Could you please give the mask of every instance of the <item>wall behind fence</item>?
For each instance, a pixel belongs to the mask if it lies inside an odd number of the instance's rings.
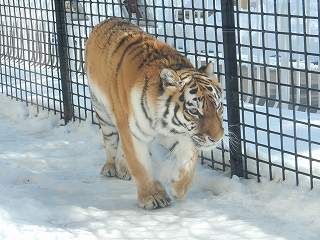
[[[62,118],[77,120],[94,120],[85,73],[84,52],[85,43],[94,25],[106,18],[116,16],[128,19],[159,39],[175,47],[181,54],[185,55],[198,67],[212,60],[215,67],[214,71],[226,91],[227,98],[225,114],[225,127],[232,131],[230,144],[227,138],[218,150],[200,155],[203,162],[216,169],[227,170],[236,164],[238,175],[257,178],[266,177],[278,180],[293,179],[296,184],[306,184],[313,188],[320,179],[320,123],[319,27],[319,0],[299,0],[285,1],[258,0],[233,2],[228,0],[217,1],[201,0],[108,0],[96,1],[92,0],[66,1],[30,0],[18,1],[0,0],[1,15],[0,22],[0,47],[1,69],[0,91],[11,97],[37,106],[60,114]],[[234,112],[239,113],[237,117],[230,117]]]

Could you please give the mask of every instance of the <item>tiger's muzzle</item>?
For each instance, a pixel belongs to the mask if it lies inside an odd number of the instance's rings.
[[[203,136],[199,134],[196,134],[191,137],[193,143],[198,149],[203,150],[212,150],[217,147],[218,144],[221,140],[223,137],[224,133],[222,130],[222,133],[217,136],[213,138],[212,138],[208,136]]]

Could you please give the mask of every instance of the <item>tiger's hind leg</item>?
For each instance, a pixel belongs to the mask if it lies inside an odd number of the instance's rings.
[[[116,176],[116,169],[115,160],[117,155],[119,138],[118,132],[116,126],[109,120],[111,119],[106,118],[105,114],[99,114],[96,109],[96,114],[97,118],[99,121],[103,136],[103,139],[107,157],[106,161],[104,165],[101,170],[101,174],[108,177],[112,177]]]
[[[104,165],[101,170],[101,174],[108,177],[112,177],[116,176],[123,180],[131,180],[131,175],[128,169],[122,148],[121,144],[119,140],[119,134],[117,129],[115,125],[108,119],[102,119],[100,115],[97,114],[100,124],[102,131],[105,149],[106,149],[107,159]]]
[[[104,165],[101,170],[101,174],[108,177],[112,177],[116,176],[121,179],[126,180],[131,180],[131,175],[128,169],[125,159],[121,144],[120,143],[118,130],[111,116],[112,116],[107,108],[95,98],[91,92],[92,100],[95,110],[97,119],[99,121],[103,136],[104,144],[106,151],[107,159]]]
[[[118,146],[117,155],[115,159],[116,175],[119,178],[123,180],[129,180],[131,179],[131,175],[129,169],[128,169],[124,154],[121,144],[121,143],[119,140]]]
[[[117,128],[114,122],[115,122],[108,108],[108,105],[104,104],[100,101],[99,101],[94,92],[90,88],[90,92],[92,104],[95,110],[96,116],[99,122],[102,131],[105,150],[106,150],[106,161],[104,165],[101,170],[101,174],[108,177],[112,177],[116,176],[116,166],[115,161],[117,154],[118,150],[119,136]]]

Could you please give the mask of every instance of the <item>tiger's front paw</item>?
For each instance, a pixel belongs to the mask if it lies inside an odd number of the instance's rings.
[[[138,204],[141,208],[150,209],[148,210],[153,209],[162,208],[167,206],[170,205],[171,200],[169,196],[166,192],[164,188],[162,187],[161,183],[157,182],[155,184],[156,188],[155,191],[152,191],[147,193],[143,193],[139,192],[138,195]]]
[[[115,163],[105,163],[101,170],[101,171],[100,175],[101,174],[108,177],[112,177],[116,176],[116,170]]]
[[[175,200],[180,201],[184,199],[186,195],[188,190],[191,183],[191,181],[186,181],[186,179],[181,179],[183,180],[176,181],[172,180],[171,185],[171,194],[174,198]]]

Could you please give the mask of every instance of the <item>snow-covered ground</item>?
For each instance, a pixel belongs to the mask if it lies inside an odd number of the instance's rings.
[[[170,207],[149,211],[141,209],[137,206],[134,181],[124,181],[114,178],[107,178],[100,175],[100,169],[106,159],[99,127],[88,122],[71,123],[63,127],[58,116],[51,115],[44,111],[37,114],[35,107],[28,107],[0,94],[0,239],[152,239],[320,239],[320,191],[318,187],[313,190],[301,187],[294,187],[294,183],[289,181],[279,182],[262,178],[262,182],[258,183],[254,180],[241,180],[237,177],[229,178],[230,172],[223,173],[207,169],[199,164],[196,170],[194,181],[186,198],[181,202],[173,201]],[[154,144],[155,160],[158,176],[169,192],[170,180],[174,159],[166,158],[166,152],[161,146]]]

